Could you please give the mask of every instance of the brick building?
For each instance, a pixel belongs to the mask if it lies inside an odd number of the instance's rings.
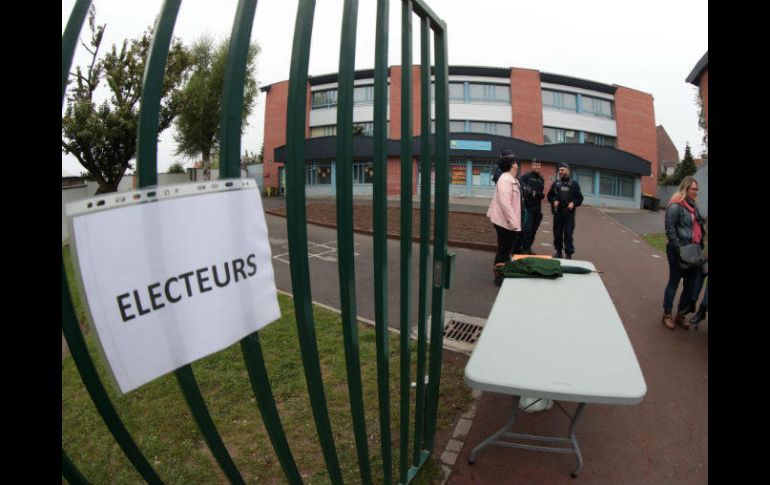
[[[686,82],[694,85],[699,88],[699,95],[703,104],[703,111],[706,133],[708,133],[708,51],[707,51],[692,70],[686,79]]]
[[[521,160],[521,173],[526,173],[532,160],[536,158],[541,161],[547,189],[555,177],[557,163],[568,162],[584,193],[586,205],[634,208],[641,207],[641,194],[656,194],[659,169],[658,146],[652,95],[629,88],[527,69],[462,66],[449,66],[450,170],[450,196],[491,197],[494,191],[492,177],[501,149],[512,148]],[[305,156],[306,172],[306,190],[309,195],[334,194],[337,165],[335,160],[337,74],[309,77],[308,85]],[[356,70],[353,119],[355,131],[352,165],[355,195],[371,194],[373,167],[373,70]],[[261,88],[266,94],[264,149],[264,185],[282,193],[285,183],[287,80]],[[400,190],[400,168],[401,66],[390,66],[388,74],[388,193],[395,196]],[[420,137],[420,67],[413,67],[412,82],[413,141],[415,194],[419,183],[418,161]]]
[[[666,173],[666,175],[673,175],[680,160],[678,152],[673,142],[663,126],[658,124],[657,130],[658,158],[660,167],[659,169],[659,173]]]

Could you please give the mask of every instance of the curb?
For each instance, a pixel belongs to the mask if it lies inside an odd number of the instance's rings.
[[[470,249],[485,250],[495,252],[498,250],[496,245],[482,243],[448,240],[446,245],[454,247],[461,247]],[[308,220],[306,223],[322,227],[336,229],[337,225],[323,222]],[[286,214],[280,213],[281,209],[264,209],[266,213],[284,218],[288,218]],[[353,231],[356,233],[373,236],[374,232],[371,230],[353,227]],[[397,240],[401,239],[399,234],[388,233],[386,238]],[[479,213],[458,211],[451,211],[456,213],[472,215],[480,215]],[[412,242],[420,242],[419,236],[412,236]],[[428,242],[433,243],[432,237]]]
[[[476,415],[478,408],[478,404],[482,395],[482,391],[475,389],[471,392],[474,400],[469,409],[466,413],[462,414],[456,425],[451,437],[447,443],[445,448],[440,457],[440,462],[444,477],[439,485],[444,485],[450,476],[456,462],[464,445]]]

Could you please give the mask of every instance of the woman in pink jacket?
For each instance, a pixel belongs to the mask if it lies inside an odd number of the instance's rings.
[[[511,253],[520,235],[521,227],[521,191],[517,175],[519,166],[512,151],[508,150],[503,150],[498,166],[502,172],[496,183],[495,192],[486,216],[491,220],[497,233],[497,241],[498,249],[495,260],[495,269],[510,261]],[[502,283],[502,276],[495,273],[495,284],[499,287]]]

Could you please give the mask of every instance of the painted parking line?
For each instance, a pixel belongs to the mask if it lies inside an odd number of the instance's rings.
[[[337,253],[336,240],[323,243],[316,243],[308,240],[308,260],[314,258],[329,262],[338,263]],[[288,251],[273,255],[273,258],[286,264],[290,264]],[[361,255],[354,250],[354,257]],[[288,244],[284,244],[284,249],[288,250]],[[360,244],[354,242],[354,248]]]

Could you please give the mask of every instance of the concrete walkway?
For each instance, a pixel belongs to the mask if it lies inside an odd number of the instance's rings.
[[[648,389],[645,399],[637,406],[588,405],[577,427],[577,436],[586,465],[579,478],[569,476],[575,465],[574,456],[521,450],[492,446],[482,450],[473,466],[466,463],[470,450],[502,426],[509,413],[512,400],[509,396],[484,392],[478,403],[472,425],[465,436],[458,436],[464,443],[455,460],[447,483],[452,485],[512,483],[535,484],[585,483],[590,484],[707,484],[708,462],[708,321],[701,324],[699,331],[668,330],[660,323],[663,292],[668,274],[668,266],[664,257],[628,228],[627,224],[638,228],[655,226],[638,221],[644,214],[623,218],[625,225],[616,220],[617,214],[588,207],[578,209],[575,237],[576,259],[590,260],[603,272],[601,276],[621,318],[637,355]],[[524,414],[514,428],[515,432],[567,436],[567,418],[555,407],[550,410],[535,414]],[[574,412],[575,404],[567,403],[566,409]],[[522,304],[526,304],[526,295],[522,295]],[[549,365],[546,361],[532,365]]]

